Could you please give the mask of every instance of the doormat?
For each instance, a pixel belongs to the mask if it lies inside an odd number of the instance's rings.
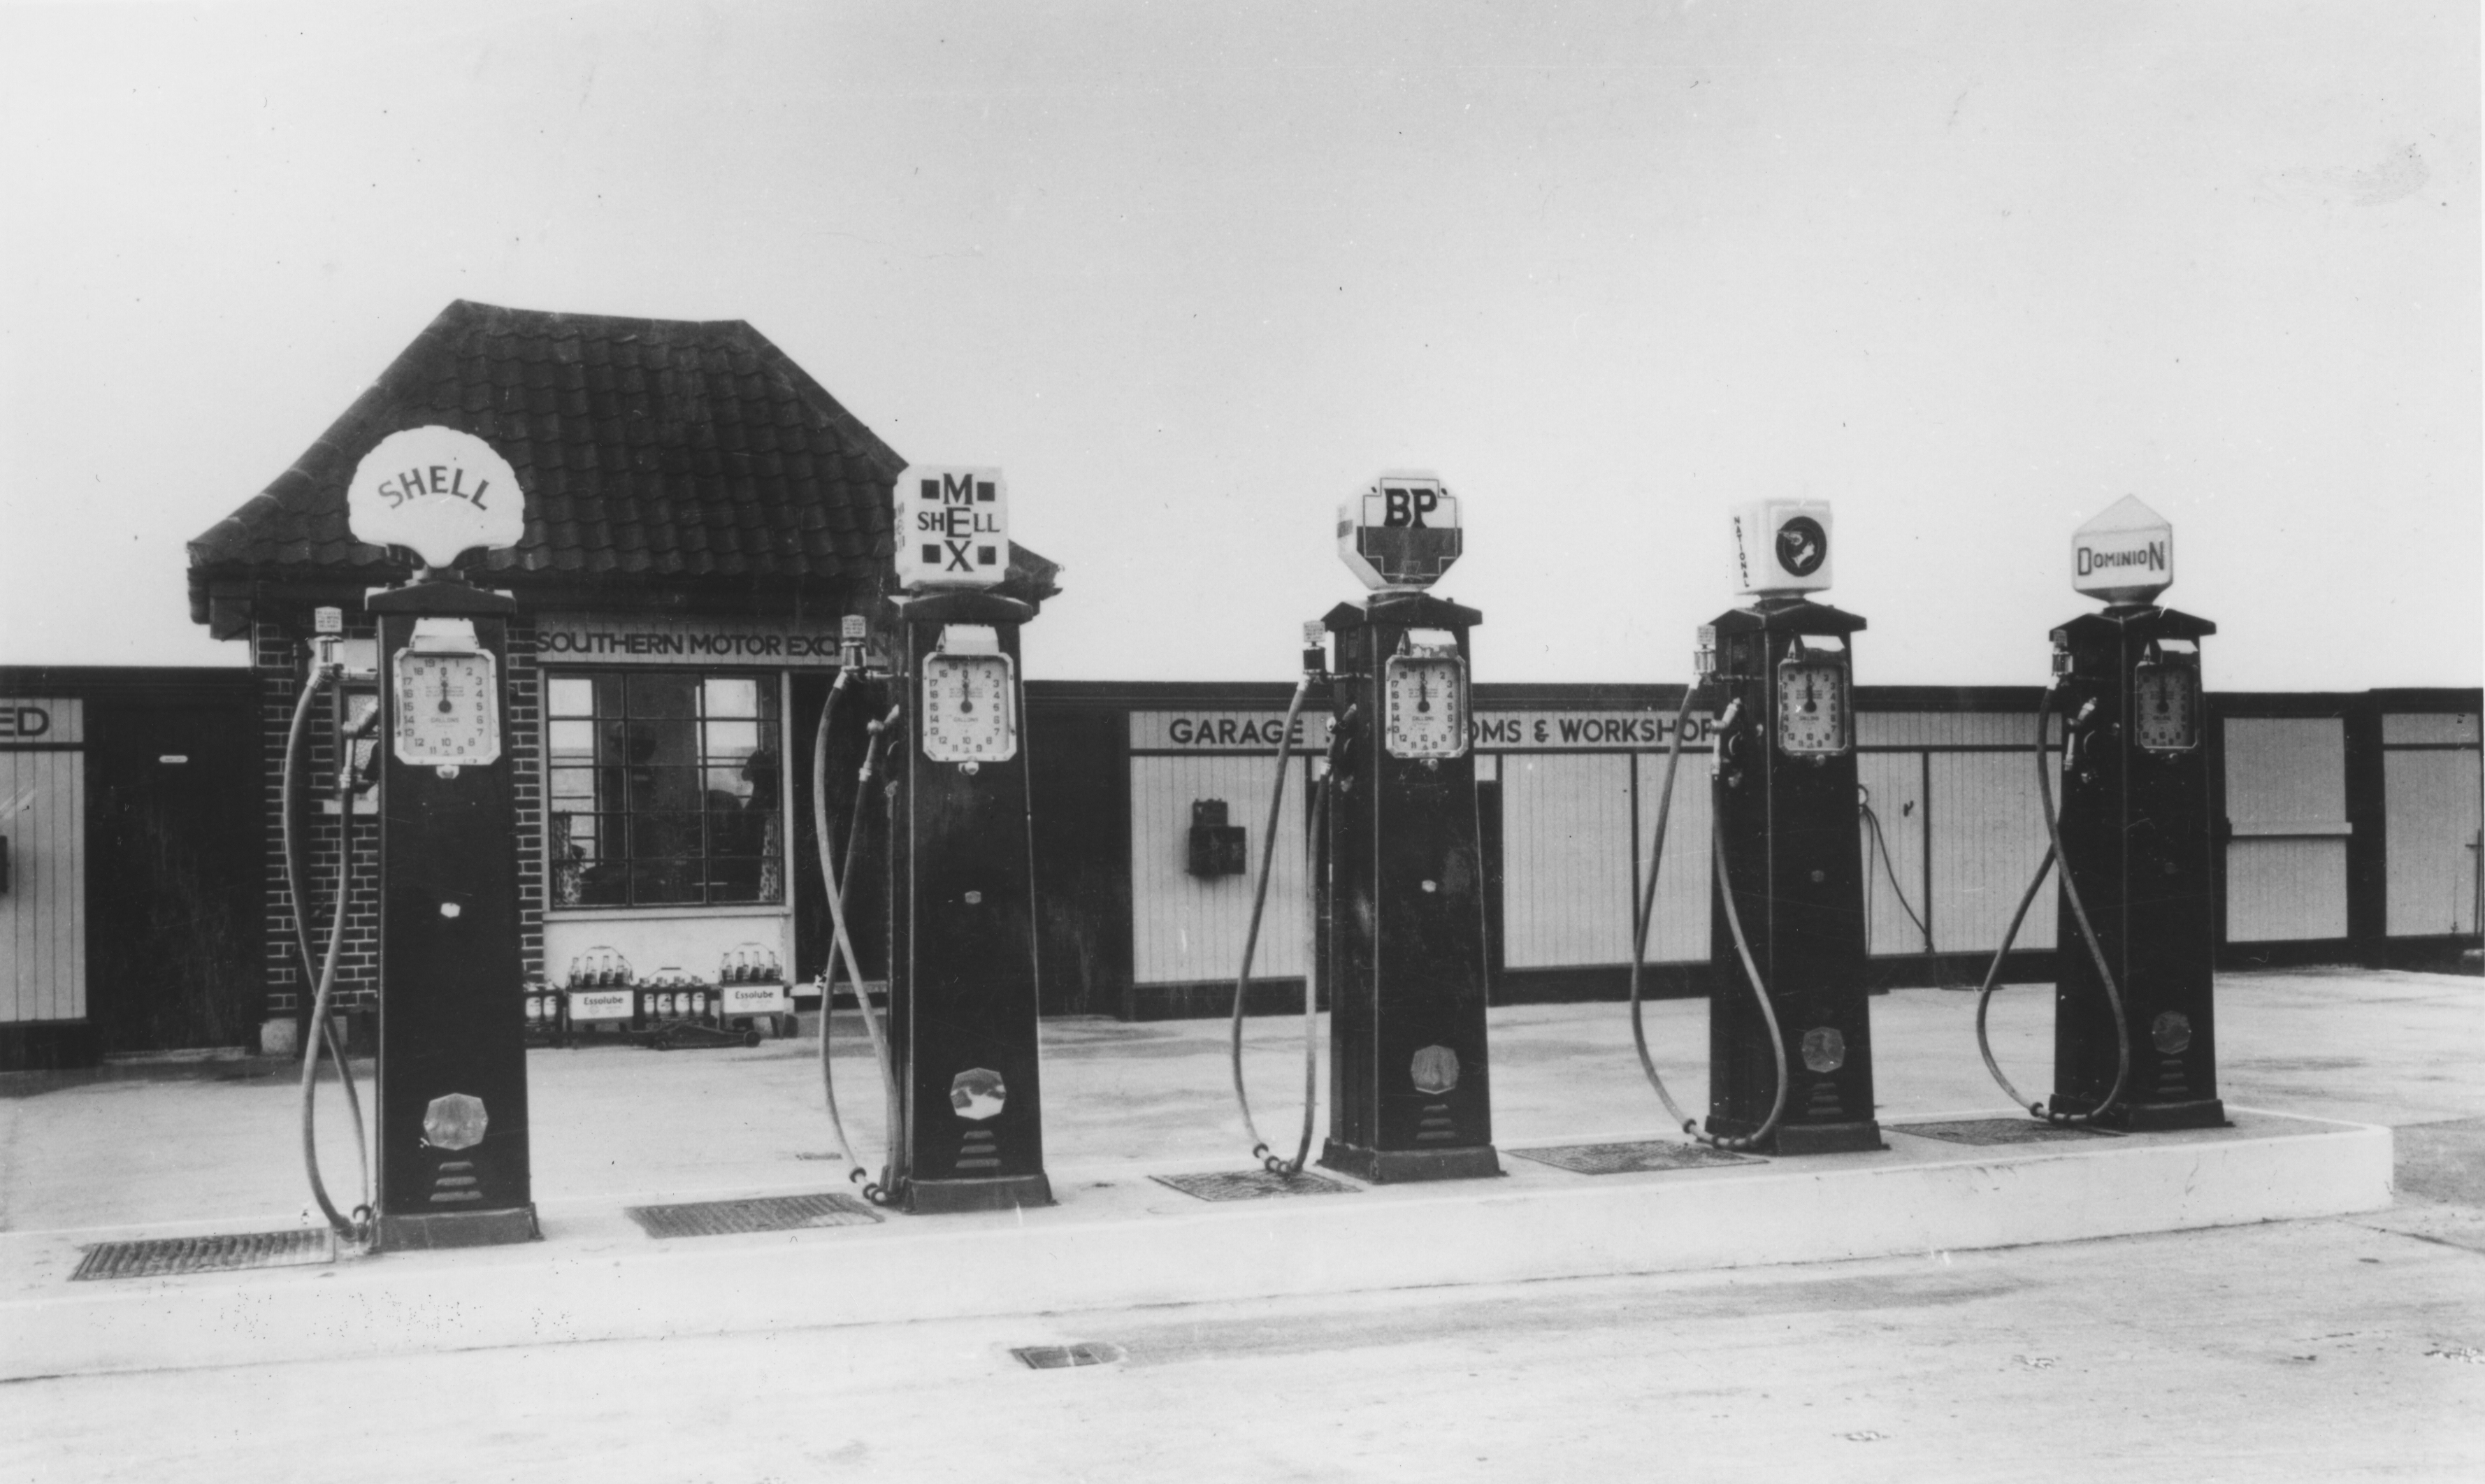
[[[318,1228],[300,1228],[274,1232],[103,1243],[88,1246],[71,1280],[170,1277],[204,1273],[326,1264],[336,1260],[332,1232]]]
[[[625,1213],[653,1239],[756,1233],[879,1223],[884,1219],[863,1202],[842,1195],[805,1195],[738,1199],[626,1208]]]
[[[1960,1120],[1887,1126],[1894,1131],[1949,1142],[1977,1145],[2022,1144],[2113,1136],[2107,1131],[2082,1126],[2052,1125],[2030,1117],[2013,1117]]]
[[[1675,1140],[1650,1140],[1525,1148],[1505,1148],[1503,1152],[1580,1174],[1597,1175],[1629,1172],[1662,1171],[1733,1165],[1767,1163],[1760,1158],[1718,1150],[1704,1144]]]
[[[1196,1198],[1213,1201],[1247,1200],[1267,1197],[1358,1193],[1359,1187],[1306,1171],[1286,1178],[1263,1169],[1248,1171],[1150,1176],[1157,1182]]]

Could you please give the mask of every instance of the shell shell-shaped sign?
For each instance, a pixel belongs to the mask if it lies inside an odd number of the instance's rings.
[[[468,549],[514,547],[525,534],[524,493],[513,468],[484,439],[448,426],[426,426],[394,432],[372,449],[358,465],[347,491],[348,525],[355,538],[369,544],[410,548],[431,567],[447,567]]]

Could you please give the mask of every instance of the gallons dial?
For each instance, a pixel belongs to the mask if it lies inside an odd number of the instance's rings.
[[[451,766],[481,765],[496,761],[501,752],[496,661],[491,654],[397,651],[394,664],[394,754],[399,762],[415,765]]]
[[[1845,668],[1842,662],[1815,659],[1784,661],[1777,670],[1778,744],[1789,755],[1825,755],[1844,752],[1850,742]]]
[[[1017,746],[1012,661],[1005,655],[933,654],[923,660],[923,744],[926,756],[938,762],[979,762],[1004,761],[1014,756]]]
[[[1463,662],[1456,656],[1434,657],[1397,656],[1386,662],[1384,744],[1391,756],[1403,758],[1443,758],[1462,756],[1469,745]]]
[[[2198,672],[2188,665],[2144,663],[2135,668],[2135,737],[2140,747],[2153,751],[2186,751],[2196,746],[2198,739]]]

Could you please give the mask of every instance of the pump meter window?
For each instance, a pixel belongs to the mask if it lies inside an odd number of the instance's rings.
[[[1843,752],[1849,743],[1849,721],[1845,667],[1839,659],[1816,656],[1789,656],[1777,670],[1778,743],[1789,755],[1830,755]]]
[[[495,660],[489,653],[423,653],[400,649],[395,659],[396,723],[394,753],[399,761],[415,765],[484,765],[496,760],[500,754]]]
[[[1014,757],[1017,746],[1012,662],[1003,654],[933,654],[923,658],[923,736],[925,756],[937,762],[998,762]]]
[[[1389,658],[1385,672],[1384,743],[1391,756],[1403,758],[1445,758],[1462,756],[1469,745],[1463,662],[1456,656],[1401,656]]]
[[[2154,751],[2185,751],[2197,745],[2198,738],[2198,673],[2185,665],[2143,663],[2135,671],[2135,737],[2140,747]]]

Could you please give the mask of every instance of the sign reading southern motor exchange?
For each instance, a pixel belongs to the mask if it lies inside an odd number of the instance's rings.
[[[1475,715],[1470,726],[1473,745],[1481,751],[1646,751],[1670,746],[1675,719],[1670,711],[1484,711]],[[1282,712],[1133,712],[1130,718],[1131,750],[1136,754],[1273,753],[1284,719]],[[1329,721],[1325,713],[1306,711],[1297,723],[1291,746],[1297,751],[1325,749]],[[1713,728],[1713,718],[1695,712],[1686,722],[1685,747],[1705,743]]]
[[[839,662],[839,644],[835,618],[807,622],[685,617],[624,618],[548,614],[536,619],[539,661],[549,664],[579,662],[685,667],[723,664],[778,667],[833,666]]]

